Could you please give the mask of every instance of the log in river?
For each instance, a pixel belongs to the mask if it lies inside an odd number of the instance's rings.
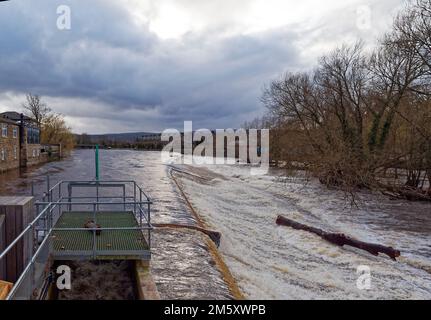
[[[218,247],[220,246],[221,234],[220,232],[205,229],[200,227],[188,225],[178,224],[153,224],[154,227],[159,228],[165,228],[184,229],[188,229],[198,231],[207,235],[216,245]]]
[[[302,230],[310,232],[315,234],[319,236],[327,241],[331,243],[342,247],[346,245],[364,250],[376,256],[380,253],[384,253],[394,260],[401,255],[400,251],[390,247],[382,245],[364,242],[347,236],[341,233],[333,233],[327,232],[318,228],[302,224],[282,216],[278,216],[276,221],[277,225],[287,226],[297,230]]]

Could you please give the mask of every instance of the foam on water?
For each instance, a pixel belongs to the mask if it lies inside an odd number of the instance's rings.
[[[221,251],[229,268],[248,298],[279,299],[392,299],[431,299],[431,204],[393,201],[379,195],[361,194],[358,202],[359,208],[351,208],[343,193],[328,190],[315,182],[306,183],[301,177],[293,179],[280,178],[276,173],[263,176],[250,176],[250,168],[242,166],[176,166],[180,169],[193,174],[199,178],[185,174],[181,176],[181,181],[193,204],[209,225],[222,233]],[[203,235],[193,232],[180,232],[176,230],[161,230],[153,235],[154,252],[152,264],[156,281],[163,298],[180,299],[222,299],[230,297],[228,289],[205,247]],[[176,190],[167,172],[170,168],[163,165],[159,153],[118,150],[101,150],[101,174],[104,179],[135,179],[154,199],[154,222],[190,224],[196,223],[180,195]],[[1,177],[0,194],[29,194],[30,181],[35,181],[37,195],[45,191],[44,176],[50,173],[52,182],[64,179],[92,179],[94,172],[94,153],[90,150],[79,150],[66,160],[52,163],[17,174],[12,172]],[[397,263],[384,256],[375,257],[365,252],[350,248],[338,248],[309,233],[276,226],[275,219],[280,213],[295,220],[331,231],[343,232],[361,240],[395,246],[402,251],[402,256]],[[372,288],[368,291],[358,290],[356,286],[356,268],[360,265],[370,265],[372,277]]]
[[[247,298],[261,299],[431,299],[430,251],[431,235],[431,208],[429,204],[393,202],[374,194],[361,194],[356,207],[352,208],[342,193],[327,189],[314,182],[305,183],[301,180],[279,179],[276,175],[250,176],[247,166],[207,166],[207,170],[224,176],[224,179],[213,179],[211,183],[203,183],[186,175],[181,176],[182,183],[193,204],[209,225],[222,233],[221,252]],[[339,248],[310,233],[274,225],[278,214],[330,231],[341,232],[365,241],[394,246],[402,251],[403,257],[396,262],[383,255],[375,257],[363,251],[348,247]],[[370,266],[372,285],[370,290],[359,290],[356,285],[358,277],[357,268],[362,265]],[[189,167],[179,166],[183,170],[194,170]],[[416,219],[426,220],[417,224]]]

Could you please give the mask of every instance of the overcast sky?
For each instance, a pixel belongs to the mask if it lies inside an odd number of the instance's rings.
[[[326,0],[89,0],[12,0],[0,3],[0,111],[19,110],[27,92],[38,94],[56,111],[65,115],[68,123],[76,133],[95,133],[149,131],[160,131],[167,128],[181,128],[184,120],[193,120],[194,129],[238,127],[244,122],[262,114],[265,109],[259,101],[263,86],[284,72],[310,69],[316,64],[317,58],[339,45],[362,39],[371,47],[384,32],[389,30],[394,15],[406,2],[402,0]],[[59,5],[68,5],[71,10],[71,30],[60,30],[57,26]]]

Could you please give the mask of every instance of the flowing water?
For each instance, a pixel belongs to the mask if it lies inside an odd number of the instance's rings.
[[[172,168],[192,204],[210,227],[223,233],[220,251],[246,298],[271,299],[415,299],[431,299],[431,204],[389,200],[374,194],[359,194],[358,207],[351,207],[342,194],[301,178],[291,179],[280,178],[276,171],[264,176],[250,176],[248,167],[232,166],[210,166],[162,165],[159,152],[145,152],[126,150],[101,150],[101,179],[136,180],[154,200],[152,220],[157,223],[179,223],[192,225],[196,223],[187,206],[171,179],[169,172]],[[183,299],[224,299],[232,297],[206,246],[204,237],[197,232],[166,229],[154,231],[152,270],[162,298]],[[37,195],[45,191],[45,176],[49,174],[52,182],[65,179],[88,180],[94,176],[94,152],[90,150],[77,150],[68,158],[60,162],[53,162],[21,173],[13,172],[0,176],[0,194],[29,194],[33,180]],[[275,219],[278,214],[330,231],[341,232],[365,241],[389,245],[401,250],[402,256],[397,263],[384,256],[375,257],[365,252],[350,248],[338,248],[309,233],[276,226]],[[371,274],[371,287],[367,290],[358,289],[358,266],[369,266]]]
[[[153,276],[162,299],[226,299],[231,298],[229,291],[205,244],[205,238],[199,233],[192,231],[161,229],[153,232],[152,241],[152,260],[151,264]],[[159,152],[143,152],[127,150],[100,150],[100,170],[101,180],[134,180],[141,185],[154,202],[152,209],[152,223],[165,223],[196,224],[195,220],[189,212],[186,205],[168,175],[169,168],[162,164]],[[41,195],[46,189],[46,175],[50,176],[51,186],[59,180],[92,180],[95,174],[94,167],[94,150],[76,150],[65,160],[46,164],[37,168],[30,168],[23,172],[10,172],[0,176],[0,195],[31,195],[31,182],[34,181],[34,191],[36,195]]]
[[[370,193],[357,194],[357,203],[354,207],[344,193],[327,189],[315,181],[308,181],[301,176],[284,178],[274,172],[261,176],[252,176],[247,166],[207,165],[202,167],[175,165],[179,170],[183,188],[194,206],[209,224],[223,234],[220,250],[234,277],[238,280],[240,288],[248,298],[261,299],[431,299],[431,205],[427,203],[392,201],[381,195]],[[364,251],[348,247],[341,248],[328,243],[314,234],[285,227],[277,227],[275,221],[278,215],[283,215],[299,222],[333,232],[343,233],[361,240],[394,247],[401,250],[402,256],[396,262],[384,255],[374,256]]]

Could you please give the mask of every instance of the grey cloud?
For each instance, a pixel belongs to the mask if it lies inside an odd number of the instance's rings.
[[[281,28],[256,34],[221,37],[214,30],[201,33],[190,33],[177,40],[161,40],[144,25],[139,27],[133,23],[129,12],[116,1],[84,0],[67,1],[45,0],[20,0],[0,5],[0,29],[2,33],[0,48],[0,92],[13,92],[19,94],[33,92],[46,96],[55,108],[66,115],[78,129],[97,133],[110,128],[115,131],[148,130],[159,130],[169,127],[181,127],[184,120],[193,120],[197,126],[212,128],[236,127],[244,121],[263,112],[259,100],[262,86],[280,73],[288,69],[304,68],[297,45],[304,35],[293,28]],[[72,31],[59,31],[56,27],[56,7],[61,4],[70,4],[72,11]],[[95,125],[90,127],[91,120]]]

